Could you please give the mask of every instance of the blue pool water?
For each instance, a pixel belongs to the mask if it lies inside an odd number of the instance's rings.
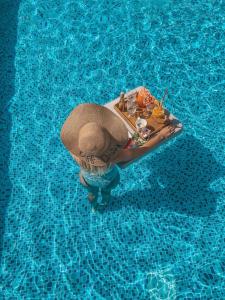
[[[1,131],[0,240],[0,299],[169,299],[225,299],[225,124],[225,62],[224,58],[225,40],[225,2],[221,0],[202,1],[166,0],[162,1],[140,0],[129,1],[123,0],[78,0],[0,0],[0,31],[1,85],[0,89],[1,109],[0,127]],[[71,110],[80,103],[91,102],[102,104],[117,97],[121,91],[132,89],[140,85],[146,85],[156,97],[161,97],[165,88],[170,91],[166,106],[183,122],[185,129],[182,134],[121,172],[121,184],[113,192],[113,198],[108,210],[102,214],[92,214],[86,199],[86,192],[77,179],[78,168],[60,142],[59,135],[62,124]]]

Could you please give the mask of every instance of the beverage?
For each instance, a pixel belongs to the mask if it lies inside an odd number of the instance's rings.
[[[155,107],[152,112],[152,115],[157,118],[163,118],[165,115],[164,109],[163,108]]]
[[[121,92],[120,96],[119,107],[119,108],[122,112],[125,111],[125,96],[124,92]]]
[[[135,100],[131,98],[132,99],[128,99],[127,103],[127,107],[128,117],[130,117],[134,115],[136,111],[137,107]]]
[[[165,111],[162,106],[161,102],[157,101],[155,101],[156,106],[154,108],[152,112],[152,116],[156,118],[157,122],[161,123],[165,123],[164,122],[166,119]]]
[[[127,110],[130,115],[133,115],[136,111],[136,106],[132,106],[128,107],[128,110]]]

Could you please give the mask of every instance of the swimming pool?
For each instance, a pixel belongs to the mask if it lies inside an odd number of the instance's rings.
[[[224,1],[153,1],[147,0],[123,1],[27,0],[1,1],[0,33],[3,42],[0,54],[2,62],[1,95],[1,154],[1,207],[0,248],[1,254],[0,293],[2,299],[192,299],[225,299],[225,166],[224,162],[225,68],[223,53],[225,44]],[[166,87],[169,91],[167,106],[184,124],[184,133],[121,172],[121,185],[114,190],[113,199],[108,211],[103,214],[92,214],[88,205],[85,192],[77,179],[78,168],[60,143],[59,134],[62,125],[69,112],[79,103],[92,102],[102,104],[118,96],[121,91],[132,89],[141,85],[147,86],[155,96],[161,97]]]

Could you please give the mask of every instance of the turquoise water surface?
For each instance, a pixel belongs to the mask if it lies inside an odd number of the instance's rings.
[[[0,82],[1,115],[0,122],[1,133],[0,214],[0,299],[151,299],[225,299],[225,121],[225,62],[224,58],[225,40],[225,2],[221,0],[202,1],[166,0],[162,1],[140,0],[85,0],[0,0],[1,77]],[[148,87],[155,96],[160,98],[167,87],[170,93],[165,105],[184,123],[184,130],[182,134],[127,168],[121,171],[121,183],[113,192],[113,198],[107,211],[101,214],[92,214],[86,197],[87,193],[80,184],[77,175],[79,169],[61,143],[59,136],[62,125],[71,110],[80,103],[91,102],[102,104],[117,97],[122,92],[141,85]]]

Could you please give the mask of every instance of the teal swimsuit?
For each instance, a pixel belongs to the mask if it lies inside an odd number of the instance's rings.
[[[82,168],[81,169],[81,174],[86,182],[91,186],[102,188],[109,188],[115,186],[115,183],[118,184],[120,179],[120,176],[118,168],[116,165],[112,165],[103,175],[100,175],[93,173],[87,171]]]

